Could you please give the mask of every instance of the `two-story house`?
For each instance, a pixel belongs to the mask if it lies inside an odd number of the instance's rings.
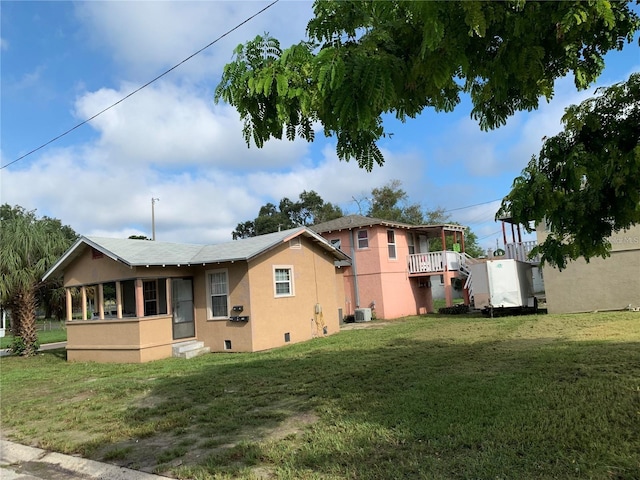
[[[432,282],[442,280],[445,287],[445,297],[448,306],[452,304],[452,280],[457,277],[466,277],[465,265],[469,259],[464,252],[464,227],[459,225],[423,225],[417,226],[358,215],[349,215],[310,227],[351,258],[351,265],[344,266],[343,278],[345,289],[344,315],[353,315],[358,308],[371,308],[376,318],[398,318],[404,316],[433,312]],[[453,240],[454,250],[443,250],[440,246],[436,252],[430,246],[436,238],[440,245],[447,245],[448,238]]]

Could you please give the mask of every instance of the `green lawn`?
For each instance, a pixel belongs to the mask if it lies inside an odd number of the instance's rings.
[[[47,321],[37,321],[38,337],[39,344],[62,342],[67,340],[67,334],[64,322],[52,320],[52,321],[47,320]],[[8,348],[12,342],[13,338],[7,330],[7,336],[0,338],[0,349]]]
[[[190,360],[170,359],[139,365],[107,365],[65,362],[64,349],[47,352],[30,359],[7,357],[0,359],[2,433],[11,440],[182,478],[375,479],[417,478],[432,479],[471,479],[640,478],[640,314],[631,312],[576,315],[549,315],[495,318],[432,315],[389,322],[372,322],[369,328],[349,330],[336,335],[267,352],[251,354],[212,354]]]

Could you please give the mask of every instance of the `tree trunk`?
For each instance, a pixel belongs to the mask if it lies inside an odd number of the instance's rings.
[[[36,313],[36,299],[34,289],[26,289],[16,296],[15,309],[12,313],[17,325],[16,326],[17,336],[23,339],[25,348],[21,354],[24,356],[30,356],[35,355],[37,348]]]

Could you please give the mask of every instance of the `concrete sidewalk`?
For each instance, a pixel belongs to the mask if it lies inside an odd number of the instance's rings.
[[[62,341],[64,342],[49,343],[41,345],[38,351],[43,351],[57,349],[66,347],[66,341]],[[11,352],[7,349],[0,349],[0,356],[7,356],[11,355]]]
[[[103,463],[26,446],[0,439],[0,479],[5,480],[139,480],[166,480],[168,477],[151,474]]]

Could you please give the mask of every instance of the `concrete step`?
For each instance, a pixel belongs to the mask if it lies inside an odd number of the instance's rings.
[[[201,347],[201,348],[193,350],[188,351],[181,354],[180,353],[180,358],[183,358],[188,359],[193,358],[197,356],[210,353],[210,348],[208,347]]]
[[[193,340],[189,340],[191,341],[180,342],[172,345],[172,353],[173,357],[186,358],[192,358],[199,355],[210,352],[210,347],[204,347],[204,342]]]

